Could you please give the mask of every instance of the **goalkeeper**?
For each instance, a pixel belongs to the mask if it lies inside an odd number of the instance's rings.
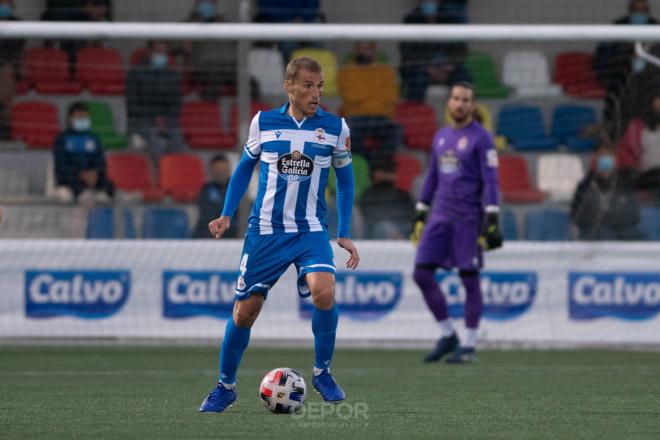
[[[468,83],[458,83],[451,88],[447,106],[453,125],[440,129],[434,137],[431,148],[431,162],[416,209],[417,213],[411,238],[418,246],[413,277],[423,293],[424,299],[440,326],[441,336],[434,350],[426,356],[425,362],[439,361],[443,356],[453,353],[447,359],[447,363],[468,363],[475,360],[475,346],[483,305],[479,274],[482,263],[482,251],[502,247],[498,216],[497,154],[492,137],[472,116],[475,108],[473,86]],[[466,338],[461,345],[448,315],[447,303],[435,279],[435,273],[438,267],[448,270],[457,268],[466,293],[465,314]]]

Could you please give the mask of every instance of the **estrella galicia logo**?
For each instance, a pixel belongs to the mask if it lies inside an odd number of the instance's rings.
[[[533,304],[537,293],[537,275],[532,272],[482,272],[480,278],[484,305],[483,314],[484,318],[501,321],[515,319],[519,317],[529,310]],[[458,274],[438,272],[435,277],[447,299],[449,315],[453,318],[459,318],[464,316],[464,307],[467,294]]]
[[[162,273],[163,314],[164,317],[178,319],[199,316],[209,316],[222,319],[228,319],[232,314],[236,285],[238,277],[238,272],[216,271],[191,271],[169,270]]]
[[[279,157],[277,164],[278,174],[284,179],[288,181],[303,181],[309,179],[312,174],[314,166],[313,160],[307,156],[296,150],[290,153],[285,154]]]
[[[339,272],[336,275],[335,300],[342,315],[361,320],[369,320],[382,318],[395,309],[400,300],[402,292],[402,275],[398,272],[359,272],[355,273]],[[300,298],[300,316],[305,319],[310,319],[314,307],[311,297]]]
[[[660,273],[621,273],[571,272],[569,276],[569,317],[574,320],[587,320],[605,317],[612,317],[627,320],[639,320],[650,319],[660,312]]]
[[[26,316],[30,318],[47,318],[59,316],[72,316],[89,319],[105,318],[115,314],[123,307],[129,296],[131,288],[131,276],[128,270],[26,270],[25,275],[25,298]]]

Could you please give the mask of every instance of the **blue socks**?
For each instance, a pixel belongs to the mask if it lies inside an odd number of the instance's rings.
[[[321,310],[315,307],[312,314],[312,330],[315,337],[315,369],[328,369],[330,365],[333,356],[339,312],[336,303],[330,310]]]
[[[227,324],[220,354],[220,381],[224,384],[234,384],[236,381],[236,374],[244,352],[247,347],[249,341],[251,329],[248,327],[237,327],[231,317]]]

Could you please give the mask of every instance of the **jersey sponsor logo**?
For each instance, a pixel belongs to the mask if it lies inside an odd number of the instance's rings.
[[[278,174],[284,179],[288,181],[303,181],[308,179],[311,177],[314,167],[313,160],[299,151],[293,151],[293,152],[285,154],[279,157],[277,164]]]
[[[209,316],[221,319],[228,319],[232,313],[237,280],[239,275],[237,272],[221,271],[195,271],[167,270],[162,274],[163,317],[177,319],[199,316]]]
[[[615,273],[581,272],[570,272],[568,276],[569,294],[569,317],[573,320],[586,320],[609,317],[627,320],[640,320],[651,319],[660,312],[660,272],[619,272]]]
[[[533,305],[537,292],[537,275],[532,272],[482,272],[480,276],[482,294],[484,302],[483,317],[488,319],[500,321],[516,319],[528,311]],[[466,297],[466,292],[458,275],[439,272],[436,275],[436,280],[447,299],[449,314],[452,318],[459,318],[464,316],[464,308]]]
[[[123,307],[129,297],[131,286],[131,276],[129,270],[26,270],[25,275],[25,298],[26,316],[30,318],[49,318],[59,316],[71,316],[88,319],[94,319],[105,318],[115,314]]]
[[[459,165],[459,160],[453,150],[446,150],[440,157],[440,164],[439,162],[440,171],[444,174],[449,174],[457,172]]]
[[[342,314],[356,320],[370,320],[383,318],[396,308],[401,298],[402,292],[402,275],[398,272],[362,272],[356,273],[336,272],[335,300]],[[311,298],[300,298],[300,305],[299,310],[302,318],[309,319],[314,307]]]

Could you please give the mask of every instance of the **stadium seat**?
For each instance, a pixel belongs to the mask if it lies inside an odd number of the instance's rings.
[[[500,156],[499,163],[498,173],[500,189],[504,201],[508,203],[534,203],[542,201],[544,197],[542,192],[532,187],[531,185],[526,162],[524,158],[518,155],[510,154]]]
[[[482,103],[475,103],[476,107],[475,112],[478,113],[478,117],[482,126],[489,132],[494,135],[494,140],[497,150],[504,150],[507,146],[507,142],[506,137],[499,135],[495,135],[495,133],[492,114],[489,107]],[[443,120],[444,125],[451,125],[452,123],[451,117],[448,109],[445,109]]]
[[[236,138],[223,130],[220,108],[217,103],[200,101],[198,102],[186,102],[183,106],[181,114],[181,126],[186,140],[189,145],[194,148],[206,149],[229,148],[233,148],[235,144]]]
[[[234,103],[231,108],[230,123],[230,135],[235,139],[242,138],[246,134],[239,134],[239,123],[238,104]],[[266,111],[271,110],[272,106],[266,103],[258,102],[252,102],[250,112],[250,120],[257,112],[262,111]]]
[[[114,226],[114,212],[113,208],[107,207],[92,208],[88,213],[86,233],[86,239],[105,239],[122,238],[114,236],[121,234],[116,233]],[[132,214],[128,209],[123,209],[123,238],[127,238],[131,239],[135,238],[135,227]]]
[[[337,96],[338,92],[337,77],[337,69],[338,71],[336,55],[331,50],[320,48],[302,48],[294,51],[291,56],[292,59],[304,56],[311,57],[317,60],[323,68],[324,80],[323,95],[327,97],[332,97]]]
[[[142,238],[149,239],[185,239],[190,237],[188,217],[185,211],[181,209],[171,208],[153,208],[144,210],[142,224]]]
[[[91,101],[87,103],[89,109],[92,126],[92,132],[99,136],[103,148],[107,150],[120,149],[125,148],[128,142],[126,136],[116,132],[115,127],[115,123],[112,110],[108,104],[100,101]]]
[[[201,159],[194,154],[182,153],[168,154],[161,157],[159,168],[159,186],[164,192],[167,195],[177,202],[190,202],[196,200],[205,179],[205,174],[204,165]]]
[[[551,136],[557,139],[570,150],[575,151],[591,151],[596,147],[596,143],[595,139],[583,136],[583,132],[586,127],[597,125],[597,118],[595,110],[591,107],[587,106],[570,104],[563,104],[554,108],[552,121]]]
[[[76,79],[93,94],[104,95],[123,95],[125,90],[125,73],[122,59],[120,53],[115,49],[104,47],[88,47],[80,50],[77,55],[76,72]]]
[[[352,162],[355,181],[354,200],[357,202],[363,193],[371,184],[369,166],[364,156],[356,153],[352,155]],[[334,198],[336,193],[336,178],[333,167],[331,169],[328,177],[327,192],[327,198]]]
[[[72,82],[67,53],[62,50],[50,47],[34,47],[26,50],[23,59],[23,69],[24,79],[27,85],[34,87],[37,92],[41,94],[77,94],[81,92],[82,88],[82,84],[73,80]]]
[[[554,150],[558,147],[558,143],[556,139],[547,137],[545,133],[543,115],[540,108],[536,106],[520,104],[510,104],[502,107],[499,113],[497,134],[505,136],[510,144],[514,145],[515,149],[521,151],[535,151]]]
[[[126,153],[116,153],[107,155],[107,169],[109,179],[114,182],[116,189],[128,192],[141,192],[145,202],[157,202],[163,199],[163,192],[154,185],[151,172],[149,159],[144,154]]]
[[[526,50],[514,50],[506,54],[504,60],[502,78],[503,83],[515,89],[516,96],[521,97],[553,97],[560,96],[562,92],[560,87],[551,83],[547,59],[544,54],[538,51]]]
[[[576,188],[578,184],[583,178],[585,174],[584,166],[582,161],[578,156],[570,154],[545,154],[538,157],[537,168],[537,181],[539,189],[549,195],[552,200],[560,202],[567,202],[571,200]]]
[[[407,192],[411,192],[414,180],[421,174],[422,170],[420,163],[415,157],[408,154],[398,153],[394,157],[397,165],[397,169],[395,186],[399,189]]]
[[[660,207],[645,206],[641,209],[641,213],[640,228],[646,235],[649,240],[660,241]]]
[[[438,129],[438,119],[435,110],[431,105],[420,102],[404,102],[397,105],[395,111],[395,119],[401,126],[404,132],[404,139],[405,143],[408,148],[427,151],[430,149],[432,140],[435,133]]]
[[[569,215],[562,211],[551,209],[541,209],[528,212],[525,217],[525,239],[539,241],[561,241],[570,239],[570,226]]]
[[[482,52],[471,51],[465,59],[465,66],[473,78],[476,94],[478,98],[504,98],[508,96],[511,91],[509,87],[500,83],[495,64],[490,55]]]
[[[13,105],[11,112],[12,138],[22,140],[30,148],[52,148],[55,138],[60,131],[57,109],[54,105],[48,102],[40,101],[24,101]]]
[[[285,65],[281,54],[278,50],[265,48],[252,48],[248,54],[248,69],[250,77],[255,78],[259,84],[263,95],[268,96],[281,96],[285,93],[283,89]]]
[[[599,82],[593,70],[592,65],[593,58],[591,54],[580,52],[566,52],[558,55],[555,61],[555,67],[554,82],[561,85],[567,95],[580,98],[589,99],[601,99],[605,97],[605,91]]]
[[[504,240],[513,241],[518,239],[518,229],[516,217],[514,212],[508,209],[504,209],[502,214],[501,221],[502,235]]]

